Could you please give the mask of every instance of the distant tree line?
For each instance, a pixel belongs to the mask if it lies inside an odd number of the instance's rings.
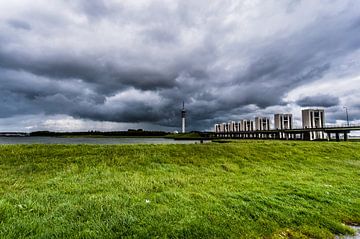
[[[127,131],[112,131],[108,132],[98,131],[94,131],[74,132],[61,132],[41,131],[32,132],[31,131],[30,136],[87,136],[91,135],[96,136],[140,136],[138,137],[145,136],[164,136],[169,134],[169,132],[159,131],[145,131],[141,129],[130,129]]]

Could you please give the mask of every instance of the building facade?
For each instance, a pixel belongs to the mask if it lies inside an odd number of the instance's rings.
[[[292,114],[275,114],[274,117],[274,121],[275,129],[292,129],[293,127],[293,119]]]
[[[218,124],[215,124],[214,127],[214,132],[216,133],[220,133],[221,131],[221,127],[220,126],[222,125]]]
[[[292,114],[275,114],[274,117],[274,121],[275,129],[278,130],[285,130],[292,129],[293,127],[293,119]],[[280,132],[279,134],[279,138],[282,139],[287,139],[292,138],[292,135],[284,132]]]
[[[325,125],[325,117],[324,110],[322,109],[304,109],[306,110],[302,110],[302,120],[303,128],[323,128]]]
[[[254,126],[254,121],[250,120],[241,120],[240,123],[240,131],[254,131],[255,127]]]
[[[235,121],[231,121],[230,123],[229,121],[229,132],[236,132],[236,122]]]
[[[255,117],[255,129],[258,130],[270,130],[270,119],[266,117]]]
[[[350,130],[360,130],[360,126],[355,126],[350,129],[350,127],[326,127],[325,109],[302,109],[302,128],[294,128],[293,123],[293,114],[274,114],[274,127],[272,130],[270,124],[270,119],[266,117],[256,117],[255,120],[244,119],[238,122],[234,121],[219,123],[214,125],[215,137],[234,138],[249,139],[247,138],[260,139],[285,139],[287,140],[292,139],[315,140],[331,139],[332,134],[335,134],[337,142],[341,139],[340,134],[344,134],[344,139],[346,142]]]
[[[302,111],[302,125],[304,129],[309,129],[324,128],[325,126],[325,113],[323,109],[305,109],[303,110]],[[323,131],[313,130],[315,131],[310,131],[308,136],[305,137],[307,137],[311,140],[321,139],[325,139],[326,137],[325,133]]]

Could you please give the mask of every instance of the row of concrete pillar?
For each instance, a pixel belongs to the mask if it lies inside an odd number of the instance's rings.
[[[286,133],[280,132],[282,133],[217,133],[216,136],[220,138],[232,138],[251,139],[302,139],[301,134],[297,133]]]
[[[271,139],[300,140],[307,140],[324,139],[331,140],[332,138],[332,134],[335,134],[335,139],[340,142],[340,137],[341,133],[345,142],[348,138],[348,132],[335,132],[311,131],[307,131],[305,132],[292,133],[286,132],[266,132],[268,133],[260,132],[238,133],[216,133],[215,136],[219,138],[228,138],[251,139]]]
[[[332,139],[332,134],[335,134],[335,137],[336,141],[340,141],[340,137],[342,133],[343,136],[343,140],[346,141],[348,140],[348,132],[334,132],[336,133],[331,132],[327,132],[327,136],[329,140]]]

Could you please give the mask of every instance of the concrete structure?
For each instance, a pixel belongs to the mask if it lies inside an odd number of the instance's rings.
[[[324,128],[325,126],[325,114],[323,109],[306,109],[302,110],[302,124],[304,129]],[[304,135],[304,137],[310,140],[323,139],[327,138],[326,137],[325,133],[321,131],[310,130],[308,135]]]
[[[324,110],[322,109],[304,109],[306,110],[302,110],[302,120],[303,128],[323,128],[325,125],[325,119]]]
[[[228,126],[229,132],[235,132],[235,121],[232,121],[228,123]]]
[[[254,125],[254,121],[250,120],[241,120],[240,123],[240,131],[253,131],[255,129]]]
[[[219,138],[226,138],[249,139],[272,139],[295,140],[310,140],[310,132],[322,133],[326,135],[328,140],[332,139],[336,139],[336,141],[340,141],[342,138],[344,141],[348,140],[348,134],[353,131],[360,131],[360,125],[353,125],[351,126],[335,126],[320,128],[312,128],[314,129],[307,128],[303,128],[287,129],[281,130],[273,129],[261,131],[253,130],[255,131],[247,131],[231,132],[233,133],[223,131],[212,134],[212,137]],[[280,136],[282,134],[286,136],[282,138]],[[335,136],[334,138],[330,136]]]
[[[255,129],[258,130],[270,130],[270,119],[266,117],[255,117]]]
[[[221,131],[221,127],[220,126],[222,125],[218,124],[215,124],[214,127],[214,132],[216,133],[220,133]]]
[[[235,124],[236,132],[239,132],[241,128],[241,122],[239,121]]]
[[[293,128],[292,114],[275,114],[274,117],[275,129],[270,129],[270,122],[268,118],[258,117],[254,121],[250,120],[242,120],[238,122],[232,121],[228,123],[215,124],[215,133],[210,133],[211,136],[217,138],[227,138],[250,139],[284,139],[288,140],[297,139],[307,140],[324,139],[331,140],[334,134],[337,142],[342,138],[345,142],[348,138],[348,134],[352,131],[360,131],[360,125],[356,126],[355,125],[326,127],[325,124],[325,114],[323,109],[307,109],[302,111],[303,128]]]
[[[223,133],[224,132],[228,132],[228,130],[227,123],[222,123],[221,128]]]
[[[279,134],[279,138],[282,139],[290,139],[294,137],[294,135],[290,135],[284,132],[283,131],[283,130],[292,129],[293,127],[293,123],[292,114],[275,114],[274,117],[274,121],[275,129],[280,130],[282,131]]]
[[[293,123],[292,114],[275,114],[274,117],[274,121],[275,129],[292,129],[293,127]]]
[[[255,117],[255,130],[258,131],[270,130],[270,119],[266,117]],[[267,138],[267,135],[265,134],[261,134],[257,136],[260,138]]]
[[[182,131],[180,132],[185,133],[186,131],[186,127],[185,129],[186,125],[185,126],[186,122],[186,111],[184,105],[184,101],[183,103],[183,107],[181,112],[182,122]]]

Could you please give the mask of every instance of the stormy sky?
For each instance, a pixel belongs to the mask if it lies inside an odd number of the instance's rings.
[[[271,116],[275,113],[294,113],[296,125],[300,126],[300,112],[302,108],[316,107],[325,108],[327,124],[344,123],[347,118],[343,106],[348,108],[351,122],[360,124],[360,1],[354,0],[242,0],[193,0],[60,0],[56,1],[40,0],[0,1],[0,131],[24,131],[47,130],[65,131],[88,130],[125,130],[129,128],[143,128],[149,130],[178,130],[180,126],[180,109],[184,100],[187,109],[189,130],[211,130],[214,123],[258,116]]]

